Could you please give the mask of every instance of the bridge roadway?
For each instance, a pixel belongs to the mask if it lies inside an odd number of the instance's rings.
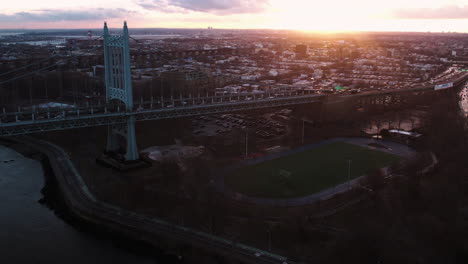
[[[99,200],[91,193],[65,151],[52,143],[25,137],[12,139],[12,140],[29,146],[46,155],[56,178],[64,201],[72,214],[78,218],[97,225],[109,231],[118,233],[139,241],[144,241],[154,245],[158,245],[158,238],[162,237],[177,241],[183,244],[190,244],[196,247],[205,249],[246,263],[273,264],[290,264],[294,262],[285,257],[255,248],[183,226],[173,224],[162,219],[135,213]]]
[[[11,113],[0,114],[0,136],[8,136],[25,134],[48,131],[87,127],[118,124],[125,123],[129,116],[135,116],[137,121],[154,120],[210,114],[224,113],[247,110],[287,106],[317,102],[325,98],[324,95],[309,94],[297,92],[293,93],[265,96],[261,96],[250,94],[235,96],[224,96],[202,97],[179,99],[173,99],[169,102],[143,102],[134,107],[131,111],[121,109],[115,105],[93,106],[88,106],[84,108],[75,108],[33,109]]]
[[[130,110],[121,109],[116,105],[98,105],[79,107],[72,106],[68,107],[36,108],[31,107],[20,109],[16,112],[7,112],[3,109],[3,114],[0,114],[0,136],[9,136],[57,130],[119,124],[125,123],[129,116],[135,116],[136,121],[154,120],[212,114],[226,113],[247,110],[287,106],[325,101],[332,103],[340,103],[346,100],[370,97],[380,97],[434,91],[434,85],[423,87],[418,87],[401,90],[390,90],[359,94],[345,95],[321,95],[303,91],[287,92],[264,94],[250,94],[179,98],[135,102],[135,107]],[[461,85],[468,79],[468,72],[451,80],[454,87]]]

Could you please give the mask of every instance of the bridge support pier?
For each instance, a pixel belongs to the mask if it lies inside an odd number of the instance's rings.
[[[135,126],[135,118],[134,116],[130,116],[127,120],[127,131],[126,135],[127,143],[127,148],[126,152],[125,157],[127,161],[131,161],[139,159],[139,154],[136,141]]]
[[[127,119],[127,123],[125,124],[110,126],[108,126],[106,152],[111,153],[115,153],[119,151],[120,147],[118,137],[119,135],[126,139],[126,149],[125,160],[130,161],[139,160],[139,154],[136,141],[135,128],[135,118],[132,116]]]
[[[106,23],[104,25],[104,57],[105,71],[106,93],[107,102],[114,100],[124,104],[127,111],[133,111],[133,93],[130,66],[129,34],[126,22],[124,22],[123,35],[110,35]],[[119,142],[116,135],[122,135],[126,140],[126,149],[125,160],[132,161],[139,159],[139,155],[136,142],[135,127],[135,116],[128,116],[125,124],[114,126],[108,128],[107,151],[114,152],[119,149]]]
[[[106,23],[104,25],[104,59],[105,69],[106,99],[107,103],[113,102],[124,106],[127,112],[133,112],[133,93],[131,79],[130,63],[129,40],[129,32],[125,21],[122,35],[110,35]],[[98,158],[98,162],[121,170],[125,170],[137,167],[149,166],[149,163],[140,159],[136,141],[135,126],[135,116],[130,115],[126,117],[126,121],[120,124],[108,126],[106,153]],[[121,147],[119,143],[119,136],[125,138],[126,142],[126,151],[122,161],[122,156],[118,153]]]
[[[113,133],[113,129],[112,126],[108,126],[107,138],[106,151],[109,152],[114,152],[118,151],[119,147],[118,138],[117,139],[117,134]]]

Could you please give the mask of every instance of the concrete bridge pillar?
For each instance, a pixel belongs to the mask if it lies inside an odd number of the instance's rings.
[[[139,154],[136,141],[135,127],[135,123],[136,121],[134,116],[130,116],[127,120],[127,149],[126,154],[125,156],[126,160],[135,160],[139,159]]]
[[[106,151],[109,152],[114,152],[118,151],[119,147],[119,145],[117,135],[118,134],[114,133],[112,126],[108,126],[107,138]]]
[[[106,22],[104,25],[104,56],[105,72],[106,94],[106,101],[109,103],[114,100],[124,104],[127,111],[133,111],[133,93],[131,79],[130,63],[129,40],[128,28],[126,22],[124,22],[123,34],[110,36]],[[118,135],[123,136],[127,141],[125,159],[128,161],[138,160],[139,156],[136,142],[135,127],[135,116],[128,116],[125,123],[108,127],[107,151],[113,152],[119,149]]]

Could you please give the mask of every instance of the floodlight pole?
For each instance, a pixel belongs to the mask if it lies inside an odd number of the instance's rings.
[[[246,138],[245,153],[245,157],[247,160],[248,152],[248,132],[246,129]]]
[[[268,234],[268,250],[271,251],[271,232],[270,225],[267,230]]]
[[[352,160],[348,160],[348,187],[350,190],[350,176],[351,164]]]
[[[305,122],[303,118],[302,120],[302,144],[304,144],[305,129]]]

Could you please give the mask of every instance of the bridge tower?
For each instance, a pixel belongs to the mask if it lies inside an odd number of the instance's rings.
[[[106,21],[104,24],[104,54],[105,74],[106,96],[106,102],[109,103],[115,99],[124,105],[127,111],[133,111],[133,100],[130,65],[129,36],[126,20],[125,20],[122,35],[110,35]],[[127,145],[125,159],[128,161],[138,160],[139,155],[136,143],[135,126],[135,116],[128,116],[126,123],[108,126],[108,134],[106,150],[112,152],[119,150],[118,135],[123,136],[126,140]]]

